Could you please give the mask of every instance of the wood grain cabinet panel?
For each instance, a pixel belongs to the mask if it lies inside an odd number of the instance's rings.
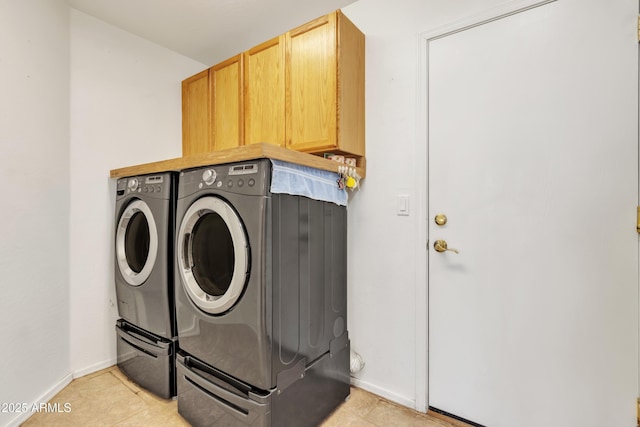
[[[286,83],[287,87],[287,148],[319,154],[329,151],[360,157],[365,155],[364,126],[364,35],[339,10],[310,22],[287,33]]]
[[[244,107],[245,129],[245,144],[264,142],[284,147],[285,143],[285,78],[284,71],[285,53],[284,34],[257,46],[244,53]]]
[[[311,22],[288,33],[288,46],[287,77],[288,95],[287,104],[289,108],[287,118],[288,148],[301,151],[312,149],[333,149],[336,145],[336,120],[337,96],[336,71],[337,67],[336,48],[335,14],[331,14]]]
[[[243,119],[243,87],[242,80],[243,66],[242,55],[237,55],[225,61],[210,68],[209,73],[211,92],[210,96],[211,102],[210,106],[211,114],[211,138],[214,151],[236,147],[242,145],[244,128]]]
[[[210,115],[209,104],[210,100],[209,91],[209,71],[205,70],[181,82],[182,84],[182,148],[183,156],[212,151],[213,147],[210,142]]]

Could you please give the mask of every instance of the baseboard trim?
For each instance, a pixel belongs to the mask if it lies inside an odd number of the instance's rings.
[[[30,408],[34,406],[34,405],[38,406],[42,403],[48,402],[50,400],[63,389],[73,380],[73,376],[70,373],[66,375],[56,383],[47,391],[41,396],[29,405]],[[18,427],[33,415],[33,412],[29,411],[27,412],[19,413],[17,417],[10,421],[6,426],[9,427]]]
[[[112,358],[81,369],[77,370],[72,373],[74,379],[79,378],[110,367],[115,365],[117,362],[117,358]]]
[[[417,411],[424,413],[424,410],[417,409],[415,400],[410,399],[380,387],[359,379],[351,376],[351,384],[357,387],[386,399],[390,401]]]
[[[486,427],[482,425],[474,422],[457,416],[433,407],[429,406],[428,413],[431,417],[440,419],[449,423],[457,427]]]

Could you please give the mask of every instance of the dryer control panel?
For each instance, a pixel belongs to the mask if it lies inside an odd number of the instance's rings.
[[[270,173],[270,162],[267,160],[260,160],[240,164],[222,165],[211,166],[182,172],[180,176],[179,184],[180,188],[180,196],[191,194],[201,190],[218,190],[226,192],[249,195],[266,195],[269,189]]]

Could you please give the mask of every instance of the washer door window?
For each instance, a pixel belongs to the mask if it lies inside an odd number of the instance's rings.
[[[158,248],[158,240],[156,224],[150,209],[146,203],[138,199],[136,199],[127,205],[119,220],[116,233],[116,257],[120,272],[125,281],[131,285],[138,286],[145,282],[151,273],[156,259]]]
[[[178,252],[179,268],[184,287],[191,300],[202,310],[211,314],[220,314],[230,309],[240,297],[244,288],[248,271],[248,245],[246,235],[240,219],[231,206],[219,198],[210,196],[199,199],[191,205],[183,217],[178,236]]]

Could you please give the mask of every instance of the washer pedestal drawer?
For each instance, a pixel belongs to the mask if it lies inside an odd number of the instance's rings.
[[[131,380],[142,387],[162,398],[168,399],[176,395],[175,374],[175,342],[149,333],[121,319],[116,322],[117,344],[117,364],[119,368]]]

